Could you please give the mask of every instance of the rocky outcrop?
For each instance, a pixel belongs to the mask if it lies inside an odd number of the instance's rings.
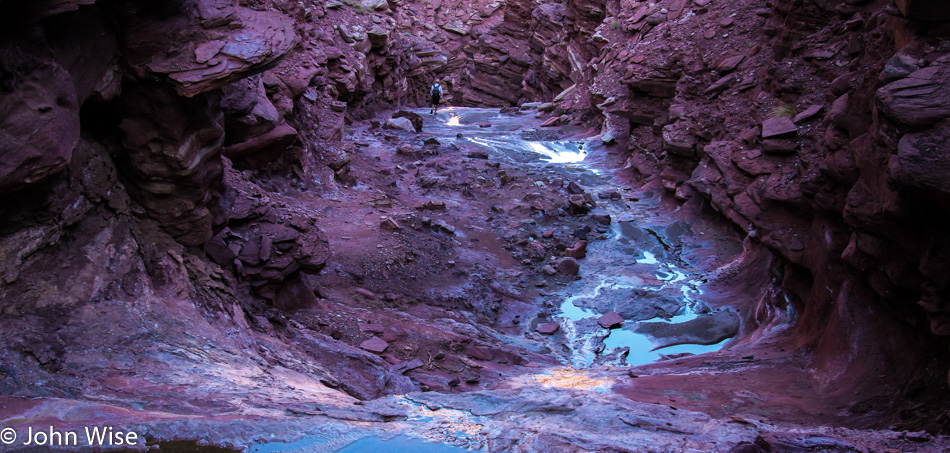
[[[917,26],[893,10],[780,0],[770,8],[707,6],[708,2],[667,1],[651,5],[620,2],[615,27],[610,16],[597,29],[604,49],[589,61],[596,72],[588,89],[589,99],[578,90],[560,103],[574,108],[595,107],[603,113],[603,131],[615,131],[618,119],[629,124],[629,165],[682,200],[700,196],[747,233],[751,240],[772,250],[788,263],[780,279],[793,309],[800,317],[796,330],[801,342],[816,348],[815,367],[838,377],[828,390],[842,389],[868,373],[906,370],[902,379],[917,379],[913,371],[931,360],[930,352],[912,354],[907,351],[945,351],[946,288],[931,257],[943,255],[939,232],[947,204],[942,150],[946,141],[947,56],[941,51],[924,51],[928,37],[913,34]],[[904,16],[915,20],[931,3],[898,2]],[[856,357],[871,351],[894,362],[882,368],[862,362]],[[842,343],[861,344],[860,352],[841,347]],[[877,341],[882,330],[888,332],[888,341]]]
[[[829,395],[865,389],[905,402],[899,418],[929,424],[922,395],[945,394],[950,285],[945,283],[950,246],[944,234],[950,199],[946,150],[950,129],[946,12],[936,0],[898,0],[896,9],[877,2],[661,0],[433,1],[294,2],[278,0],[155,0],[143,1],[46,0],[0,3],[0,211],[7,220],[0,229],[0,291],[3,346],[2,391],[26,397],[79,395],[123,362],[159,356],[178,366],[219,361],[263,380],[273,369],[363,398],[420,388],[451,389],[462,381],[444,371],[482,368],[465,356],[413,383],[401,374],[422,368],[403,346],[399,329],[359,328],[361,337],[322,318],[300,328],[280,312],[309,311],[323,302],[311,276],[325,268],[331,249],[315,222],[346,186],[358,187],[362,144],[337,143],[347,126],[384,108],[423,105],[433,78],[443,78],[449,104],[508,107],[535,100],[547,132],[567,125],[602,130],[598,141],[623,155],[644,184],[668,191],[672,199],[709,205],[747,234],[747,246],[776,255],[772,291],[741,322],[740,342],[770,336],[779,320],[797,320],[787,345],[802,352]],[[405,224],[453,238],[457,227],[443,220],[374,216],[400,178],[415,169],[419,188],[430,189],[465,172],[425,175],[416,159],[443,146],[420,139],[394,146],[401,163],[376,179],[380,193],[364,223],[408,242]],[[334,267],[336,274],[378,283],[417,258],[409,254],[366,265],[370,273]],[[572,239],[544,273],[575,275],[587,250]],[[96,363],[71,358],[70,344],[145,350]],[[356,291],[376,308],[412,304],[393,292]],[[446,333],[443,347],[488,361],[493,355]],[[559,206],[581,216],[598,202],[581,190]],[[388,137],[419,136],[420,120],[401,114]],[[517,183],[496,164],[473,181]],[[515,256],[524,263],[546,259],[527,239]],[[449,320],[468,336],[491,336],[441,312],[429,319]],[[731,315],[720,315],[729,336],[737,329]],[[190,376],[206,380],[220,370],[206,369]],[[286,203],[293,196],[307,197],[308,207]],[[701,340],[712,343],[725,335],[715,330]],[[543,333],[556,333],[557,324],[544,323]],[[432,238],[417,236],[412,249]]]
[[[227,225],[212,238],[204,244],[204,250],[213,261],[250,284],[257,294],[285,309],[299,309],[313,305],[317,301],[307,280],[297,275],[298,271],[313,274],[318,273],[322,270],[329,255],[327,241],[311,219],[304,213],[276,206],[261,188],[238,178],[233,170],[229,170],[228,185],[233,191],[234,202],[227,212]]]

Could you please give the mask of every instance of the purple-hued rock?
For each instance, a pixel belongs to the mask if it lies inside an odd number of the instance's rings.
[[[797,127],[791,119],[786,117],[776,117],[774,118],[770,118],[764,121],[762,125],[762,137],[767,138],[774,137],[797,132]]]
[[[822,110],[823,106],[819,104],[815,104],[807,108],[803,112],[799,113],[794,117],[793,122],[796,123],[810,118],[818,114]]]
[[[618,313],[614,312],[609,312],[601,316],[598,320],[598,324],[605,328],[611,329],[620,326],[624,320]]]
[[[368,351],[376,353],[381,353],[388,348],[388,343],[375,336],[361,343],[360,347]]]
[[[559,324],[555,323],[543,323],[536,326],[536,331],[542,334],[549,335],[553,334],[559,330]]]
[[[561,273],[567,275],[576,275],[579,271],[579,264],[575,258],[567,257],[560,260],[557,265],[557,270]]]

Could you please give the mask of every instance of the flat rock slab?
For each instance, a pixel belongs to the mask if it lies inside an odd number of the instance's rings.
[[[559,330],[559,324],[555,323],[543,323],[536,326],[536,331],[542,334],[549,335],[553,334]]]
[[[722,310],[712,314],[699,317],[686,322],[674,324],[663,322],[643,322],[634,330],[650,338],[653,344],[652,350],[680,344],[710,345],[718,343],[723,340],[734,336],[739,332],[740,320],[734,312],[727,310]]]
[[[823,106],[817,104],[809,107],[794,117],[793,122],[796,123],[806,120],[818,114],[822,110]]]
[[[361,343],[360,347],[365,350],[376,353],[381,353],[385,351],[388,347],[388,343],[379,338],[375,336]]]
[[[620,326],[624,320],[617,312],[610,312],[605,314],[598,319],[598,324],[605,328],[611,329]]]
[[[390,369],[390,371],[397,374],[401,374],[424,366],[424,362],[419,359],[413,359],[413,360],[394,365]]]
[[[770,118],[764,121],[762,125],[762,137],[767,138],[780,136],[797,132],[797,127],[791,119],[786,117],[776,117],[774,118]]]

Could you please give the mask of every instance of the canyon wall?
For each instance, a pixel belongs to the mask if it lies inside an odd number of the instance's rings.
[[[945,272],[946,189],[939,182],[946,171],[947,66],[946,16],[921,14],[934,5],[879,2],[776,1],[765,5],[748,2],[724,4],[660,1],[655,9],[634,3],[620,8],[618,28],[604,23],[599,30],[610,42],[591,66],[595,73],[586,98],[574,94],[576,108],[594,104],[604,115],[604,133],[630,130],[628,164],[647,180],[655,179],[679,199],[701,196],[757,242],[778,254],[787,263],[778,276],[785,295],[769,303],[784,309],[785,304],[797,313],[796,338],[799,345],[815,352],[815,364],[829,391],[875,383],[875,376],[897,376],[913,382],[913,393],[924,387],[943,393],[945,372],[925,367],[942,368],[946,354],[947,290]],[[762,308],[754,321],[767,325],[776,312]]]
[[[303,274],[321,271],[329,248],[306,214],[283,206],[272,194],[288,183],[319,192],[345,183],[352,144],[338,142],[347,123],[398,106],[422,106],[432,79],[444,79],[450,104],[506,107],[527,101],[554,102],[546,108],[554,125],[572,122],[597,130],[645,184],[657,184],[681,200],[700,197],[786,263],[774,275],[782,291],[755,311],[746,324],[765,326],[792,310],[798,317],[793,343],[815,354],[814,364],[830,392],[875,385],[878,376],[897,374],[906,385],[891,394],[946,393],[950,241],[944,233],[950,205],[948,142],[950,138],[950,18],[937,0],[863,1],[792,0],[756,1],[690,0],[428,1],[110,0],[2,0],[0,42],[0,216],[0,292],[3,316],[18,322],[4,324],[4,392],[69,395],[69,378],[57,390],[28,388],[27,382],[80,366],[65,357],[75,344],[94,342],[81,326],[104,326],[117,318],[94,319],[103,307],[139,316],[242,325],[246,311],[262,333],[280,317],[270,307],[306,306],[315,296]],[[386,377],[352,391],[364,396],[401,387],[399,377]],[[351,356],[383,371],[383,364],[351,351]],[[56,334],[54,343],[22,340]]]

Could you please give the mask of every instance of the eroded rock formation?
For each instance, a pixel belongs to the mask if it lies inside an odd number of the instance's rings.
[[[390,205],[397,178],[414,176],[422,194],[477,176],[504,186],[514,178],[508,169],[472,164],[486,156],[468,153],[465,168],[409,162],[409,156],[433,156],[452,144],[404,138],[420,130],[422,120],[400,113],[401,130],[382,133],[406,162],[380,175],[365,214],[337,206],[347,187],[366,191],[350,163],[368,143],[342,141],[347,126],[388,109],[424,105],[429,83],[441,77],[452,105],[505,107],[536,113],[546,127],[570,126],[596,135],[644,186],[658,188],[682,204],[709,205],[743,232],[749,252],[772,264],[771,292],[742,313],[739,347],[770,337],[772,327],[794,320],[791,336],[775,343],[800,352],[828,396],[867,398],[842,407],[843,413],[895,424],[895,416],[872,413],[889,407],[906,426],[946,429],[948,337],[950,333],[950,242],[945,233],[950,207],[950,53],[947,6],[936,0],[861,1],[581,0],[286,1],[282,0],[1,0],[0,10],[0,240],[1,394],[6,396],[107,399],[135,387],[145,399],[194,382],[208,382],[207,401],[173,403],[169,410],[196,413],[218,404],[214,394],[241,369],[251,378],[234,388],[260,406],[282,411],[289,395],[269,395],[283,381],[323,382],[313,394],[368,399],[420,389],[450,391],[461,384],[458,369],[472,386],[550,359],[536,349],[503,343],[486,325],[508,318],[503,303],[523,308],[524,298],[480,272],[447,293],[417,286],[459,278],[453,258],[440,269],[419,264],[420,254],[455,258],[454,225],[428,216],[375,217],[372,209]],[[368,247],[378,255],[341,257],[326,280],[354,285],[335,299],[358,298],[352,317],[366,308],[406,310],[429,323],[418,330],[367,322],[337,327],[325,293],[343,290],[317,287],[310,275],[325,271],[332,249],[318,225],[339,212],[394,233],[394,242]],[[543,265],[551,252],[567,256],[549,265],[551,273],[575,274],[588,244],[556,236],[557,247],[515,237],[506,245],[522,265]],[[579,188],[567,187],[562,205],[571,214],[591,219],[598,201]],[[202,365],[158,385],[131,370],[169,365],[183,370]],[[532,193],[529,214],[553,212],[558,202]],[[446,211],[446,203],[418,200],[419,212]],[[388,279],[401,281],[400,293],[381,286]],[[308,195],[307,203],[294,203],[291,193]],[[287,312],[320,309],[288,320]],[[544,323],[544,333],[557,333],[557,324]],[[387,419],[386,410],[363,416]]]

